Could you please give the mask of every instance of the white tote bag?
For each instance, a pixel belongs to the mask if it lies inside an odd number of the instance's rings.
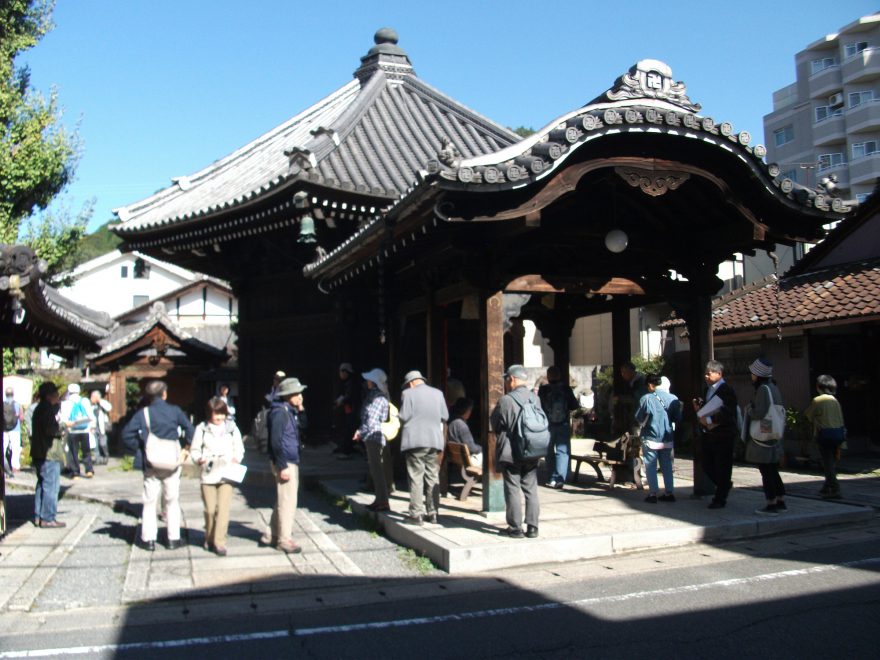
[[[165,471],[174,471],[182,464],[181,448],[178,440],[166,439],[160,438],[152,433],[150,429],[150,422],[148,408],[144,408],[144,415],[147,427],[147,439],[145,445],[145,457],[147,462],[153,469]]]
[[[766,415],[761,419],[751,420],[749,429],[749,433],[752,439],[759,442],[771,443],[781,439],[784,433],[786,415],[784,406],[774,403],[771,389],[766,384],[770,401],[770,406]]]

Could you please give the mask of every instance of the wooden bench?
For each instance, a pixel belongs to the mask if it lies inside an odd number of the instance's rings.
[[[461,468],[461,476],[465,483],[458,498],[461,501],[466,500],[472,488],[481,484],[483,470],[479,467],[472,466],[470,460],[471,455],[467,446],[463,444],[454,442],[447,442],[445,450],[446,458],[450,465],[454,465]]]
[[[610,468],[611,472],[610,478],[607,482],[609,488],[613,488],[622,472],[631,473],[632,479],[638,489],[642,488],[641,478],[638,469],[632,470],[633,463],[632,458],[627,459],[623,439],[611,444],[591,439],[572,439],[570,460],[575,462],[572,481],[577,482],[581,465],[585,463],[591,466],[596,473],[598,482],[606,482],[602,469],[603,466]]]

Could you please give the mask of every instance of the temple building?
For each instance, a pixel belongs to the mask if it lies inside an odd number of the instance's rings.
[[[689,350],[675,367],[680,397],[696,391],[702,381],[703,364],[712,354],[711,299],[721,286],[717,266],[732,255],[822,237],[824,225],[843,218],[850,208],[826,190],[800,187],[764,161],[765,147],[751,144],[751,134],[703,113],[665,63],[642,59],[587,105],[563,114],[525,140],[459,104],[420,80],[392,30],[382,29],[351,82],[286,123],[211,166],[142,201],[117,210],[121,223],[114,230],[131,248],[229,281],[239,301],[239,355],[242,410],[268,388],[272,371],[282,369],[306,382],[315,420],[329,407],[337,363],[386,368],[394,393],[404,371],[418,367],[441,389],[454,376],[478,403],[474,417],[491,460],[494,438],[484,422],[501,393],[504,365],[522,359],[522,322],[530,319],[550,342],[554,360],[568,375],[571,330],[577,319],[610,312],[615,365],[631,357],[631,309],[659,302],[673,306],[689,327]],[[490,469],[484,472],[484,506],[491,511],[500,507],[499,475]]]

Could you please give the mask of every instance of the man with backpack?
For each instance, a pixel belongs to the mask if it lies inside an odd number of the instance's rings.
[[[91,452],[89,431],[95,424],[94,414],[91,405],[84,401],[80,395],[80,386],[74,382],[67,386],[67,396],[61,406],[60,417],[61,423],[68,428],[68,445],[71,462],[71,477],[75,479],[82,475],[81,471],[79,454],[80,450],[82,454],[82,460],[85,465],[85,478],[92,478],[94,474]]]
[[[571,428],[570,423],[570,413],[578,408],[578,402],[573,393],[572,389],[563,382],[561,370],[555,365],[547,369],[547,383],[539,387],[538,394],[542,407],[548,418],[550,434],[550,443],[546,457],[546,465],[550,474],[547,486],[551,488],[562,489],[566,481],[570,465]]]
[[[21,437],[21,422],[23,418],[23,408],[16,400],[13,387],[6,387],[3,405],[4,423],[3,430],[3,451],[4,469],[8,463],[8,473],[13,474],[20,470],[20,460],[22,448]]]
[[[507,393],[501,397],[491,415],[490,421],[496,437],[496,450],[495,461],[503,476],[507,528],[500,533],[513,538],[534,538],[538,537],[539,503],[537,484],[537,469],[540,458],[546,455],[550,442],[549,424],[538,397],[528,386],[528,373],[523,365],[511,365],[505,374],[505,386]],[[521,496],[525,501],[525,518],[522,513]],[[523,520],[526,525],[526,533],[522,530]]]
[[[274,547],[285,554],[299,554],[303,550],[294,540],[292,535],[298,500],[300,453],[302,433],[307,424],[303,392],[308,387],[293,376],[280,381],[274,389],[274,400],[268,416],[268,451],[276,486],[276,497],[268,528],[261,537],[260,543]]]

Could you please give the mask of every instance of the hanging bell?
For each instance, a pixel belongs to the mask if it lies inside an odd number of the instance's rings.
[[[315,224],[314,220],[310,215],[305,215],[300,220],[300,228],[297,243],[304,245],[312,245],[317,243]]]

